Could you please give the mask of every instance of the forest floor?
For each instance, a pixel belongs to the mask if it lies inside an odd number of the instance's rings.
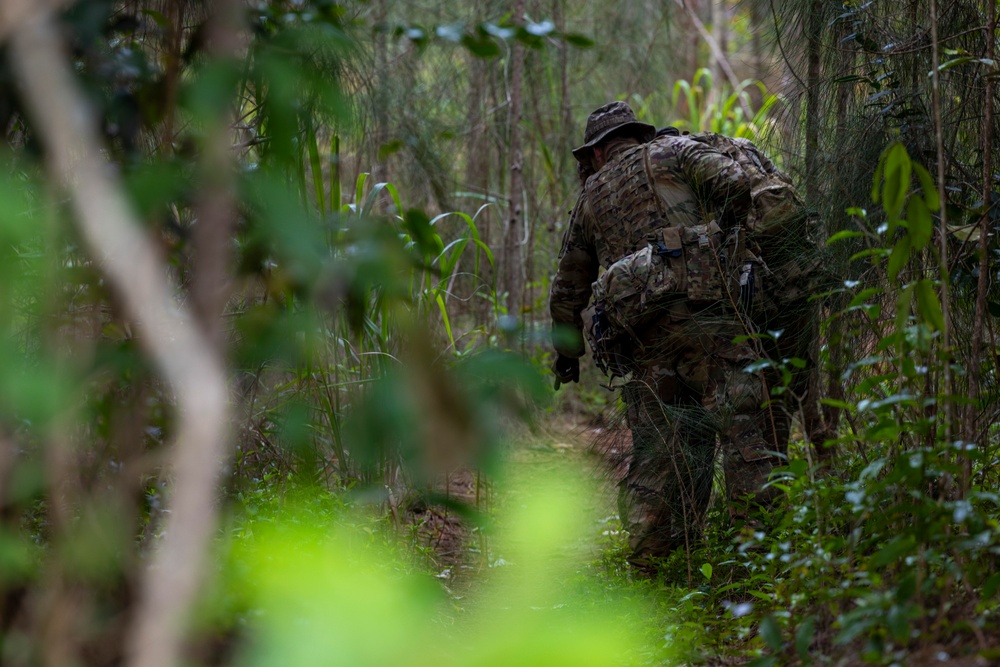
[[[497,504],[509,502],[511,498],[499,498],[477,473],[465,469],[455,471],[439,479],[434,491],[449,501],[442,505],[418,505],[410,510],[407,520],[416,536],[416,541],[438,573],[438,577],[457,590],[462,590],[471,585],[479,574],[492,565],[486,539],[468,516],[455,508],[463,505],[488,514],[495,511]],[[515,470],[522,469],[541,476],[556,475],[568,467],[584,471],[591,476],[600,492],[589,497],[588,507],[581,508],[581,512],[604,521],[615,513],[614,492],[608,481],[602,459],[592,444],[602,436],[602,428],[581,420],[560,418],[552,420],[532,433],[523,433],[509,445],[505,463]],[[593,544],[589,546],[593,557],[599,557],[603,545]]]
[[[726,612],[678,602],[688,600],[697,590],[704,590],[706,581],[692,581],[689,561],[687,582],[679,580],[677,572],[654,580],[632,571],[625,561],[625,541],[619,529],[614,498],[613,474],[608,474],[610,454],[605,447],[594,447],[595,442],[627,443],[628,431],[610,434],[586,419],[554,418],[531,433],[515,439],[509,448],[507,460],[513,470],[530,470],[534,476],[556,475],[568,465],[583,470],[595,480],[598,491],[589,496],[580,511],[594,521],[587,535],[565,549],[566,555],[583,564],[583,575],[601,580],[603,585],[657,600],[653,608],[661,611],[652,623],[679,624],[673,629],[661,628],[656,638],[661,648],[646,654],[637,664],[692,665],[715,667],[750,664],[761,659],[761,644],[756,627],[714,635],[725,621]],[[503,566],[503,558],[492,551],[489,538],[461,508],[462,503],[489,516],[518,499],[492,490],[474,472],[458,471],[441,479],[436,492],[450,499],[445,505],[425,505],[412,508],[407,517],[415,542],[436,575],[456,600],[476,595],[476,590],[492,569]],[[948,643],[912,647],[902,665],[933,665],[941,667],[986,667],[1000,662],[975,656],[961,656],[967,652],[958,638]],[[818,637],[824,648],[814,664],[852,667],[873,664],[862,659],[863,647],[858,643],[836,647]],[[687,644],[678,660],[676,651],[667,653],[662,640],[673,636]],[[685,610],[695,618],[676,619],[676,614]],[[764,664],[813,664],[807,661],[759,663]]]

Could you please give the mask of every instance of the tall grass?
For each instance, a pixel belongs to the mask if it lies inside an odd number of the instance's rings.
[[[489,344],[492,326],[456,314],[455,303],[476,296],[496,301],[494,286],[482,278],[483,270],[494,265],[494,254],[479,234],[478,219],[491,203],[483,204],[472,214],[456,210],[429,218],[418,210],[406,208],[394,184],[374,181],[369,173],[361,173],[354,182],[351,201],[342,201],[339,136],[321,140],[316,126],[304,130],[302,164],[297,176],[297,188],[308,215],[323,227],[335,303],[315,319],[316,343],[300,366],[291,372],[292,380],[272,387],[284,396],[280,403],[305,405],[310,416],[306,421],[310,436],[303,463],[332,483],[348,486],[356,482],[396,488],[403,486],[398,459],[380,454],[362,465],[357,451],[372,444],[353,442],[346,425],[355,409],[371,396],[373,385],[401,370],[406,349],[414,336],[428,339],[436,357],[431,363],[447,364]],[[457,295],[455,286],[472,284],[472,295]],[[329,156],[321,156],[320,145],[330,145]],[[296,308],[309,309],[312,305],[300,302]]]

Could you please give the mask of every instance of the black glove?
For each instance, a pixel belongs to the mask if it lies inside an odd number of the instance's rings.
[[[552,371],[556,377],[554,386],[555,390],[559,389],[561,384],[572,382],[579,382],[580,365],[579,359],[558,354],[552,366]]]

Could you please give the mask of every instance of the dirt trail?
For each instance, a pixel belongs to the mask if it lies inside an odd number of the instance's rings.
[[[474,514],[478,512],[493,514],[504,499],[495,497],[495,491],[483,476],[469,470],[457,470],[438,479],[433,490],[437,497],[447,499],[446,503],[415,506],[406,517],[412,528],[417,546],[423,551],[439,577],[452,589],[463,589],[485,569],[491,566],[488,542],[477,528]],[[594,451],[593,442],[602,435],[600,429],[566,422],[557,422],[534,433],[522,433],[507,446],[505,461],[507,465],[544,476],[550,471],[554,474],[568,464],[579,467],[591,474],[602,490],[607,491],[587,498],[589,506],[580,509],[596,516],[604,516],[613,511],[612,495],[608,489],[606,468]],[[471,509],[471,514],[462,510],[461,505]]]

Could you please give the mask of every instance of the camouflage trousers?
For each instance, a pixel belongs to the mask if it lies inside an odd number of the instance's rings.
[[[778,492],[763,488],[772,469],[782,463],[788,440],[789,420],[778,408],[761,407],[770,393],[764,376],[743,371],[758,356],[750,343],[733,344],[732,339],[745,332],[733,322],[692,320],[662,322],[637,334],[648,343],[634,348],[629,355],[631,378],[621,390],[632,437],[619,487],[619,513],[630,535],[631,562],[644,565],[651,558],[664,557],[679,547],[688,548],[701,535],[720,457],[730,512],[737,517],[747,517],[762,505],[772,505]]]

